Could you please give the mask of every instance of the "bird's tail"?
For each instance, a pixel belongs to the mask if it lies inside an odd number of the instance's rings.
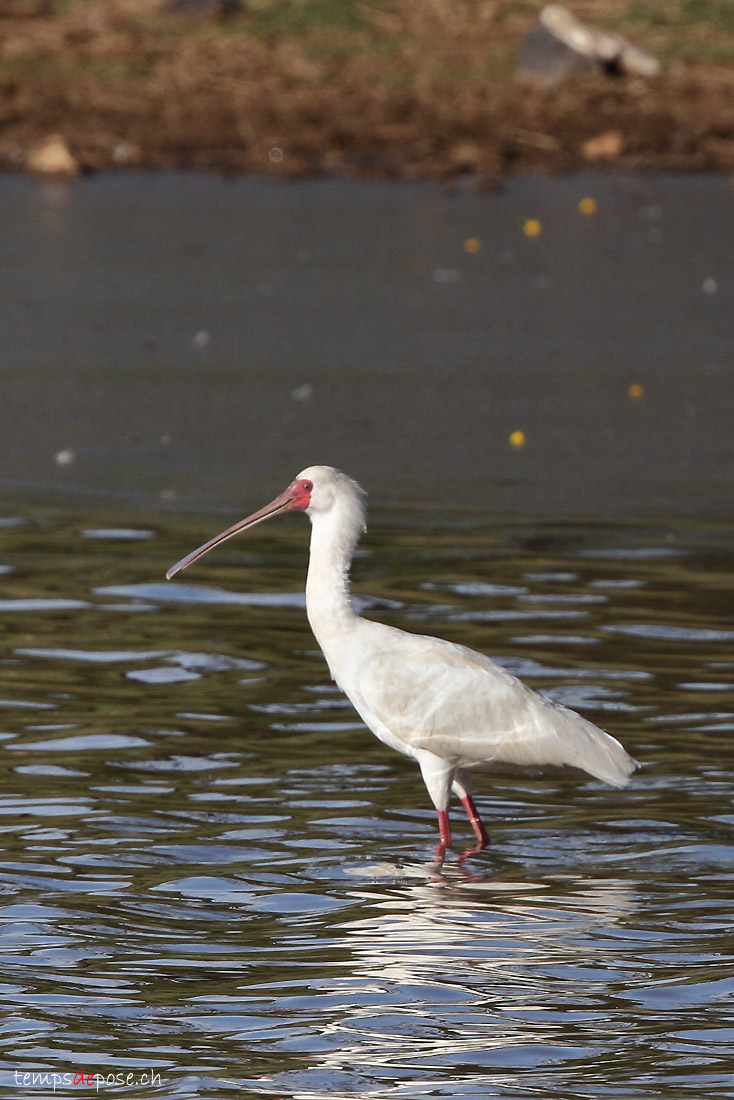
[[[618,740],[567,708],[557,705],[553,707],[557,714],[556,729],[565,748],[563,764],[579,768],[596,778],[615,787],[622,787],[627,785],[633,772],[640,766],[626,751]]]

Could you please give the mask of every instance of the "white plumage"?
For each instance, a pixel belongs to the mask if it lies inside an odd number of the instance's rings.
[[[463,801],[481,848],[489,841],[472,797],[470,772],[499,765],[576,767],[613,786],[625,786],[636,765],[618,741],[572,711],[544,699],[489,658],[460,645],[364,619],[355,613],[350,597],[348,571],[356,544],[365,527],[364,494],[357,484],[340,471],[328,466],[311,466],[302,471],[283,494],[268,505],[204,544],[169,570],[169,578],[227,538],[281,511],[300,510],[308,513],[312,526],[306,600],[309,622],[326,659],[333,679],[348,697],[367,726],[386,744],[417,760],[438,816],[442,847],[451,843],[448,810],[452,789]]]

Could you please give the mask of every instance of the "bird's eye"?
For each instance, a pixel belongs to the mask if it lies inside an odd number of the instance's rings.
[[[309,481],[305,481],[301,484],[304,490],[310,493],[313,489],[313,483]]]

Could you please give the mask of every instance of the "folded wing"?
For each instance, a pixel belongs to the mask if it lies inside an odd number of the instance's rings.
[[[427,636],[410,635],[381,624],[361,620],[371,633],[360,664],[353,667],[342,686],[363,718],[379,737],[386,730],[410,752],[426,750],[460,767],[475,768],[495,764],[573,766],[617,787],[625,785],[636,765],[618,741],[572,711],[544,699],[490,659],[467,648]]]

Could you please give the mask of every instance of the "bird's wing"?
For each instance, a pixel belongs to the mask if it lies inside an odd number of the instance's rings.
[[[635,764],[617,741],[572,711],[556,705],[538,695],[490,659],[460,645],[427,636],[407,634],[381,624],[369,623],[370,643],[362,647],[362,659],[342,685],[366,723],[381,737],[379,726],[403,743],[407,751],[426,750],[458,766],[475,767],[497,763],[520,765],[566,765],[578,767],[614,785],[626,784]]]

